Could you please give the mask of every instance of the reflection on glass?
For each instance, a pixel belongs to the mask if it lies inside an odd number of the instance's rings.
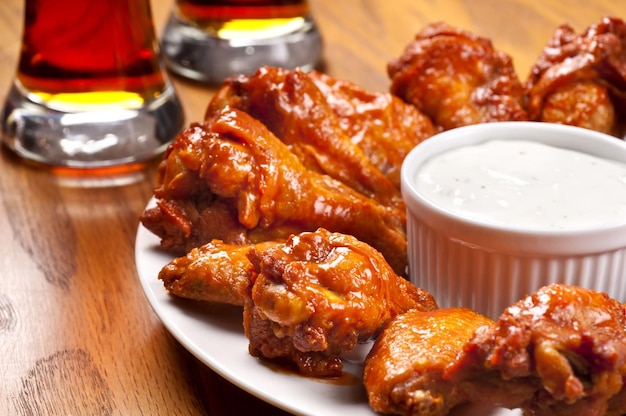
[[[322,48],[322,39],[315,23],[310,14],[309,6],[307,0],[246,0],[177,0],[176,4],[164,32],[162,45],[167,64],[174,71],[186,77],[210,83],[217,84],[230,75],[242,73],[248,74],[262,66],[267,65],[292,69],[298,67],[308,71],[320,63]]]
[[[64,0],[62,5],[56,0],[26,0],[22,45],[16,76],[4,105],[1,122],[4,142],[23,158],[48,165],[87,169],[98,169],[122,165],[136,166],[159,154],[180,130],[184,122],[182,107],[162,65],[154,33],[149,0]]]

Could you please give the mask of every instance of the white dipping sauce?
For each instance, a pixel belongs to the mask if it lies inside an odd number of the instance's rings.
[[[489,223],[537,229],[568,229],[626,221],[626,165],[577,152],[528,141],[504,141],[494,140],[477,145],[458,148],[433,157],[420,168],[417,175],[417,189],[427,200],[458,215]]]

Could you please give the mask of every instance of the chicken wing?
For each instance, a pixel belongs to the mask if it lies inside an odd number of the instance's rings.
[[[302,374],[314,376],[331,377],[340,375],[342,370],[341,354],[350,351],[358,343],[375,337],[385,323],[395,316],[412,309],[429,310],[438,308],[432,296],[394,273],[380,253],[353,237],[321,229],[316,231],[292,236],[284,245],[261,250],[253,249],[249,256],[255,270],[244,306],[244,326],[250,342],[249,349],[252,355],[271,360],[284,360],[296,364]]]
[[[543,288],[506,309],[495,323],[466,309],[442,309],[427,313],[409,312],[392,320],[377,340],[366,361],[364,382],[374,409],[381,412],[409,415],[444,415],[455,406],[468,403],[489,407],[521,408],[526,416],[597,416],[601,415],[616,416],[626,413],[626,391],[623,386],[626,375],[626,307],[605,294],[573,286],[554,284]]]
[[[463,383],[452,383],[445,379],[445,369],[454,362],[472,336],[475,330],[481,326],[495,324],[492,320],[466,308],[447,308],[428,311],[413,310],[398,316],[387,325],[381,333],[365,361],[363,376],[370,406],[378,413],[419,416],[429,416],[446,415],[454,408],[469,401],[467,389]]]
[[[184,256],[176,258],[162,268],[158,277],[163,283],[166,290],[171,294],[182,298],[243,306],[247,290],[253,270],[252,264],[248,258],[248,254],[255,246],[251,244],[227,244],[217,239],[207,244],[193,249]],[[280,245],[278,241],[259,242],[256,246],[256,250],[262,250],[269,247]]]
[[[240,244],[285,239],[291,234],[323,228],[352,235],[379,250],[398,274],[406,274],[406,242],[404,212],[398,209],[386,207],[325,175],[306,169],[294,154],[261,123],[246,113],[235,109],[225,108],[202,125],[197,124],[182,132],[169,147],[160,166],[155,190],[156,206],[147,209],[140,217],[143,225],[161,238],[161,246],[188,251],[216,239],[229,244]]]
[[[455,127],[486,122],[527,120],[525,108],[525,90],[516,73],[510,56],[494,48],[490,40],[442,23],[434,23],[425,27],[405,49],[400,57],[389,62],[387,69],[391,80],[390,91],[431,118],[435,125],[447,130]]]
[[[439,131],[428,117],[420,112],[415,106],[406,103],[391,93],[379,93],[369,92],[350,82],[336,79],[320,73],[311,73],[311,78],[327,100],[329,105],[338,118],[341,126],[351,138],[352,142],[358,145],[376,168],[382,172],[399,190],[400,186],[400,168],[405,157],[416,145]]]
[[[557,29],[532,69],[526,87],[528,91],[528,116],[533,120],[573,125],[607,133],[623,138],[626,132],[626,23],[621,19],[605,17],[579,35],[568,25],[563,25]]]
[[[579,287],[554,284],[543,288],[506,309],[495,325],[484,331],[478,331],[466,346],[456,366],[448,369],[450,378],[473,378],[480,381],[480,374],[496,371],[503,380],[527,383],[533,379],[539,387],[519,403],[509,402],[506,406],[523,408],[525,415],[544,416],[573,415],[620,415],[626,412],[626,408],[622,407],[616,394],[623,390],[623,382],[626,375],[626,308],[620,303],[604,294]]]
[[[269,67],[263,67],[250,76],[236,76],[227,80],[209,104],[206,113],[208,117],[226,106],[241,109],[261,121],[296,154],[307,168],[329,175],[361,193],[386,205],[404,209],[399,187],[399,172],[402,161],[408,152],[420,142],[436,132],[430,120],[416,109],[390,94],[369,93],[349,82],[337,80],[315,71],[307,72]]]

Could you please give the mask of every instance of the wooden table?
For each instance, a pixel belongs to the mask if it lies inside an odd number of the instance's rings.
[[[230,384],[194,358],[166,330],[146,300],[135,272],[134,243],[140,213],[151,196],[156,164],[152,164],[137,183],[125,186],[98,188],[64,187],[55,175],[25,165],[4,148],[0,156],[0,414],[50,415],[70,414],[109,415],[205,415],[279,414],[283,412]],[[521,78],[525,78],[532,63],[557,25],[567,22],[580,31],[604,15],[626,15],[622,2],[604,0],[563,2],[559,0],[467,1],[364,0],[360,1],[311,0],[311,6],[325,40],[326,71],[335,77],[351,80],[372,91],[385,91],[389,84],[385,69],[387,61],[399,54],[423,24],[439,19],[492,39],[496,47],[512,55]],[[0,5],[0,98],[4,98],[13,76],[20,45],[23,0],[3,0]],[[214,89],[174,77],[189,121],[200,120]],[[157,33],[162,29],[173,0],[152,0]]]

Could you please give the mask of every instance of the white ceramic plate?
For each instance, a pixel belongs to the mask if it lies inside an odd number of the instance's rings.
[[[235,385],[269,403],[294,414],[328,416],[345,416],[376,415],[368,405],[366,393],[361,380],[361,366],[358,360],[344,363],[345,376],[337,381],[326,381],[304,377],[278,370],[249,355],[247,339],[244,334],[242,323],[242,310],[236,307],[206,304],[174,298],[167,294],[157,276],[162,267],[172,259],[171,255],[159,249],[159,239],[140,224],[136,239],[136,265],[141,284],[150,304],[167,329],[182,345],[202,362]],[[455,413],[455,416],[485,416],[484,412],[466,409]],[[521,416],[519,411],[495,410],[490,416]]]

